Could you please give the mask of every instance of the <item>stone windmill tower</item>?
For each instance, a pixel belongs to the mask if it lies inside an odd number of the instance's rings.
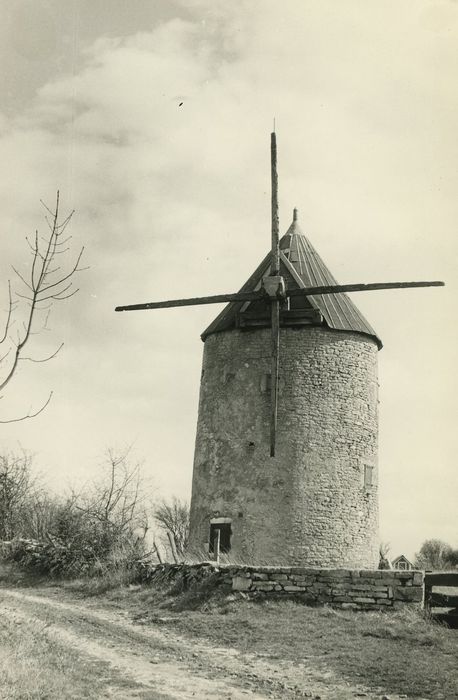
[[[378,499],[377,454],[378,408],[377,353],[382,346],[378,336],[345,293],[293,297],[280,309],[280,354],[278,400],[278,422],[275,457],[268,456],[271,376],[270,336],[270,305],[268,300],[230,303],[203,333],[204,351],[192,489],[190,547],[198,551],[212,551],[213,533],[221,529],[221,548],[237,560],[282,564],[365,567],[376,567],[378,560]],[[287,290],[338,284],[300,228],[296,209],[291,226],[280,241],[280,272]],[[260,289],[270,271],[270,253],[242,288],[242,293]]]
[[[382,342],[345,292],[411,287],[440,286],[443,282],[409,282],[339,285],[300,228],[296,209],[288,232],[279,241],[277,182],[276,135],[271,134],[272,249],[238,293],[116,307],[117,311],[150,309],[230,302],[203,333],[204,349],[191,502],[190,549],[206,559],[216,546],[236,561],[272,564],[374,568],[378,562],[378,484],[377,461],[378,412],[377,354]]]

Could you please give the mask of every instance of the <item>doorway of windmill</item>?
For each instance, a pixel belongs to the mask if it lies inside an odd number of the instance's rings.
[[[232,531],[230,522],[220,523],[211,523],[210,526],[209,553],[214,555],[215,551],[215,544],[217,537],[217,532],[219,529],[220,535],[220,553],[228,553],[231,548],[231,537]]]

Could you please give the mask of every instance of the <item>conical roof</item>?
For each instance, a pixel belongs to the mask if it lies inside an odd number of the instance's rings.
[[[280,239],[280,274],[285,278],[286,289],[339,284],[333,276],[317,252],[301,230],[297,218],[297,210],[295,209],[292,223],[284,236]],[[380,350],[382,343],[375,331],[357,308],[347,294],[343,293],[336,294],[295,297],[295,303],[300,305],[302,309],[313,309],[320,314],[325,325],[337,331],[353,331],[374,338]],[[203,341],[210,334],[237,327],[239,314],[251,306],[262,313],[260,306],[264,305],[266,313],[268,311],[267,302],[230,302],[201,335]],[[239,291],[244,292],[255,291],[261,288],[263,278],[270,274],[271,253],[269,253]]]

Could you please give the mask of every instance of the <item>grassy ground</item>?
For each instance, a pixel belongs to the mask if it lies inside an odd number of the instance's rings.
[[[367,687],[378,697],[392,695],[433,700],[458,700],[458,630],[451,630],[431,621],[415,608],[396,612],[368,612],[336,611],[326,607],[312,608],[290,600],[251,600],[242,594],[224,595],[206,590],[171,595],[167,591],[138,586],[110,588],[109,581],[82,581],[62,584],[53,588],[52,594],[64,597],[69,594],[83,598],[85,605],[127,611],[131,619],[144,625],[160,626],[190,639],[190,647],[195,639],[207,640],[217,646],[256,654],[278,664],[287,661],[296,664],[309,664],[325,673],[329,671],[353,684]],[[84,678],[77,679],[71,660],[56,651],[58,661],[52,663],[61,672],[56,674],[56,684],[64,673],[84,692]],[[31,663],[40,668],[53,653],[52,648],[42,650]],[[21,586],[31,583],[25,578],[12,578],[9,573],[5,581]],[[15,654],[16,661],[30,655],[28,651],[17,654],[13,641],[8,654]],[[7,698],[36,698],[45,696],[24,694],[0,696]],[[46,595],[49,588],[41,582],[40,590]],[[34,645],[33,634],[29,644]],[[29,675],[26,667],[23,677]]]
[[[112,674],[99,662],[90,660],[86,657],[82,657],[73,650],[65,648],[57,642],[46,637],[43,633],[44,623],[22,624],[16,620],[9,621],[2,617],[0,621],[0,700],[43,700],[47,698],[73,698],[77,700],[81,698],[106,697],[103,690],[106,686],[106,680]]]
[[[163,614],[174,630],[190,637],[200,637],[211,641],[219,646],[227,646],[280,660],[285,659],[298,663],[308,661],[321,668],[332,670],[352,683],[357,683],[389,693],[404,694],[409,697],[451,700],[458,697],[458,674],[456,661],[458,656],[458,632],[444,627],[424,617],[421,611],[409,609],[393,613],[338,611],[327,608],[312,608],[290,600],[251,601],[239,595],[202,597],[191,594],[169,597],[148,589],[133,591],[118,590],[104,595],[105,602],[127,608],[136,619],[152,624]]]

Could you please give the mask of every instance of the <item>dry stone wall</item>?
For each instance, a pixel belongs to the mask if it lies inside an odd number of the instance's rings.
[[[301,602],[312,605],[329,605],[335,608],[361,610],[395,610],[408,605],[420,606],[423,600],[424,582],[424,572],[420,571],[323,569],[315,568],[217,565],[208,562],[203,564],[189,565],[183,564],[150,566],[140,562],[139,576],[140,580],[151,585],[172,587],[176,591],[198,589],[204,586],[207,591],[217,587],[227,592],[240,592],[250,597],[273,597],[296,598]]]
[[[232,330],[210,335],[205,342],[194,465],[191,509],[190,550],[201,556],[208,556],[211,519],[223,518],[231,525],[231,557],[245,561],[281,565],[372,568],[378,565],[378,487],[377,464],[378,411],[377,346],[373,339],[358,333],[336,331],[323,327],[281,328],[281,340],[277,451],[275,458],[269,456],[270,399],[269,383],[270,363],[270,329]]]
[[[225,579],[226,584],[231,586],[232,590],[253,594],[258,593],[288,595],[297,595],[305,602],[312,604],[327,604],[344,609],[375,609],[386,608],[397,609],[406,603],[421,604],[423,597],[423,572],[415,571],[320,569],[264,567],[249,568],[243,567],[238,569],[230,569]]]

